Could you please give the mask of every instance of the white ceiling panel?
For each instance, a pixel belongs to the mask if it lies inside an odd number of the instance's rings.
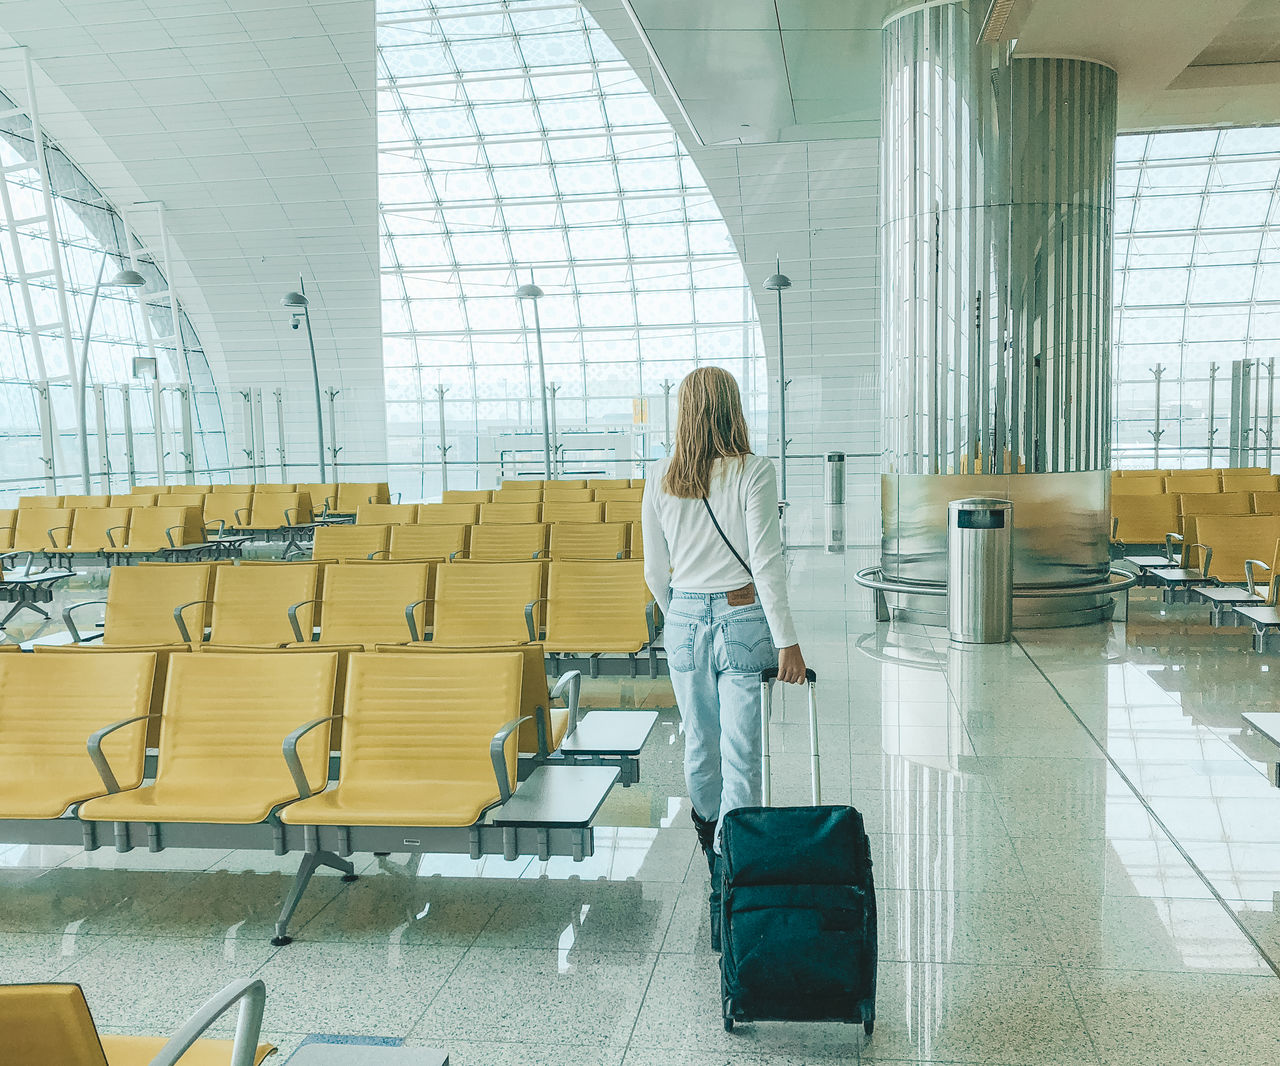
[[[303,276],[311,299],[322,383],[346,390],[349,396],[378,397],[382,386],[374,71],[376,17],[373,0],[78,0],[11,0],[0,5],[0,45],[28,45],[36,69],[38,104],[46,131],[120,209],[156,199],[164,203],[174,256],[171,278],[221,384],[272,386],[310,377],[305,333],[292,330],[278,300]],[[27,104],[19,52],[0,52],[0,87],[24,108]],[[380,452],[384,414],[380,402],[358,411],[359,437]],[[154,213],[139,209],[129,217],[144,241],[154,236]],[[343,459],[372,462],[379,456],[345,453]]]

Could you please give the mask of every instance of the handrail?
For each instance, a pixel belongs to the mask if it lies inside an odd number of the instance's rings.
[[[1124,568],[1113,565],[1109,567],[1109,576],[1107,581],[1085,585],[1042,588],[1014,587],[1012,594],[1015,599],[1062,598],[1079,595],[1099,595],[1126,591],[1137,584],[1139,576]],[[942,596],[947,596],[947,587],[943,585],[920,585],[884,579],[881,566],[863,568],[855,574],[855,581],[861,586],[875,591],[899,594]]]

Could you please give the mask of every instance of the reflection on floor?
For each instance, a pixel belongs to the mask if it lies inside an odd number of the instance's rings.
[[[1268,744],[1244,733],[1241,710],[1276,709],[1269,657],[1252,653],[1245,630],[1210,630],[1203,611],[1136,594],[1127,626],[1022,633],[1012,646],[956,649],[935,629],[874,625],[868,598],[851,580],[866,555],[797,551],[791,558],[794,602],[808,660],[819,672],[825,799],[857,804],[872,831],[882,916],[879,1019],[867,1062],[1261,1064],[1280,1059],[1275,1023],[1280,1007],[1280,792],[1267,784]],[[365,1034],[450,1049],[454,1063],[625,1063],[629,1066],[850,1062],[860,1053],[854,1028],[755,1024],[726,1035],[719,1022],[717,966],[708,944],[705,865],[695,856],[681,774],[682,740],[665,681],[602,679],[583,686],[591,706],[667,707],[643,757],[642,782],[610,799],[591,861],[471,860],[414,855],[360,858],[361,880],[349,887],[323,872],[301,905],[295,945],[275,950],[266,938],[297,859],[241,852],[83,853],[76,849],[0,846],[0,980],[78,980],[106,1030],[169,1032],[211,991],[236,974],[259,973],[269,985],[267,1035],[289,1051],[309,1034]],[[807,802],[807,735],[802,694],[789,690],[775,708],[773,759],[778,802]],[[25,622],[9,635],[25,639],[38,629]]]

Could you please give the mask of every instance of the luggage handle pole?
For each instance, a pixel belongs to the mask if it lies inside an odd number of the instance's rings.
[[[761,672],[761,722],[762,802],[765,807],[771,806],[771,785],[769,724],[771,713],[771,684],[777,679],[778,667],[770,667]],[[816,674],[812,669],[806,669],[806,682],[808,693],[809,727],[811,744],[811,784],[813,805],[818,805],[821,801],[820,761],[818,739],[816,698],[815,694]]]

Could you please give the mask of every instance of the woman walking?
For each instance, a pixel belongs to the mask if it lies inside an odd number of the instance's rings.
[[[679,386],[676,442],[670,459],[646,480],[642,511],[646,582],[665,615],[665,650],[685,736],[685,771],[696,832],[712,873],[712,942],[718,950],[716,861],[721,820],[730,809],[761,804],[760,671],[777,664],[779,681],[803,683],[806,669],[789,609],[780,532],[776,480],[772,462],[751,452],[737,381],[725,370],[709,366],[690,373]]]

